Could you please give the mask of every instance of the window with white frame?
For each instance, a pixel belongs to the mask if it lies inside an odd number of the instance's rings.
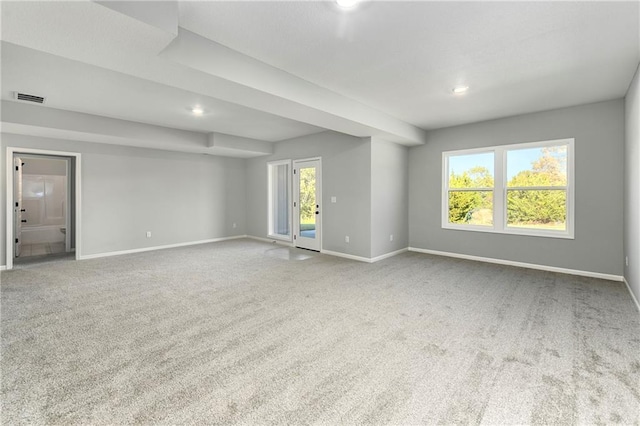
[[[574,212],[573,157],[574,139],[558,140],[443,152],[443,177],[442,228],[565,238],[574,238],[573,216]]]
[[[269,219],[268,232],[270,237],[285,240],[291,240],[291,160],[283,160],[268,163],[268,185]]]

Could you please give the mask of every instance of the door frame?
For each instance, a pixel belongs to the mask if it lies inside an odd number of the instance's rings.
[[[319,230],[316,234],[318,241],[318,252],[321,252],[323,248],[322,243],[323,240],[322,235],[324,226],[322,218],[323,214],[322,189],[322,157],[310,157],[312,158],[296,159],[292,161],[292,172],[293,179],[292,183],[293,189],[293,203],[297,202],[297,207],[293,206],[293,230],[292,234],[293,238],[292,242],[294,247],[297,247],[297,240],[300,236],[300,225],[299,202],[299,174],[293,174],[298,168],[296,164],[310,161],[318,161],[318,166],[316,172],[316,197],[317,203],[320,207],[317,219],[317,224],[319,221]]]
[[[31,154],[47,156],[67,157],[71,157],[75,159],[75,166],[73,184],[75,196],[75,260],[81,259],[81,154],[76,152],[56,151],[29,148],[7,147],[6,154],[6,221],[5,262],[7,270],[13,269],[14,249],[14,169],[14,165],[13,161],[14,154]],[[67,223],[70,223],[71,214],[67,214]],[[71,194],[68,190],[67,199],[70,200]],[[67,162],[67,166],[70,170],[70,158]],[[71,180],[68,176],[69,188],[71,188]],[[67,233],[71,232],[70,225],[67,229]]]
[[[66,201],[67,210],[65,216],[65,229],[70,230],[71,228],[71,213],[69,209],[72,204],[72,199],[71,195],[73,182],[71,180],[71,157],[67,156],[63,157],[50,155],[38,154],[29,154],[22,152],[14,153],[23,159],[36,158],[50,159],[65,162],[65,176],[67,180],[66,185]],[[65,232],[65,252],[71,252],[71,232]],[[13,223],[17,223],[17,221]]]

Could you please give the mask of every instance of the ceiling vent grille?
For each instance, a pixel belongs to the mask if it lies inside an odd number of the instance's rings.
[[[14,98],[21,101],[30,102],[41,104],[43,104],[45,100],[45,98],[40,96],[33,95],[19,92],[14,92]]]

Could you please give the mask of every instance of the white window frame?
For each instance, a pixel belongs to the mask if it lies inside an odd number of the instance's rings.
[[[291,242],[293,237],[292,224],[292,162],[289,158],[284,160],[272,161],[267,163],[267,171],[268,177],[267,181],[268,189],[268,238]],[[274,225],[273,204],[274,200],[273,187],[273,168],[282,165],[288,165],[288,171],[287,193],[288,201],[288,223],[289,235],[285,236],[274,232]]]
[[[442,156],[442,201],[441,224],[443,229],[472,231],[531,236],[570,239],[574,239],[575,195],[574,138],[514,144],[452,151],[443,151]],[[563,231],[508,227],[506,209],[507,189],[513,190],[518,188],[507,188],[507,152],[514,150],[549,147],[562,145],[567,146],[567,187],[528,187],[524,190],[539,190],[566,189],[566,230]],[[483,153],[494,153],[493,221],[493,226],[488,226],[449,223],[449,171],[448,166],[450,157]]]

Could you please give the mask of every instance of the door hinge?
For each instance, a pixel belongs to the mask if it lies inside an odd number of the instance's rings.
[[[18,171],[19,170],[19,166],[15,166],[15,170]]]
[[[296,169],[293,170],[294,176],[296,173]]]
[[[17,202],[15,202],[15,207],[19,207],[19,203]]]
[[[295,235],[293,237],[295,241],[297,238],[297,236]]]
[[[15,242],[16,244],[20,242],[19,241],[16,237]]]
[[[296,203],[294,200],[293,207],[296,207]]]

